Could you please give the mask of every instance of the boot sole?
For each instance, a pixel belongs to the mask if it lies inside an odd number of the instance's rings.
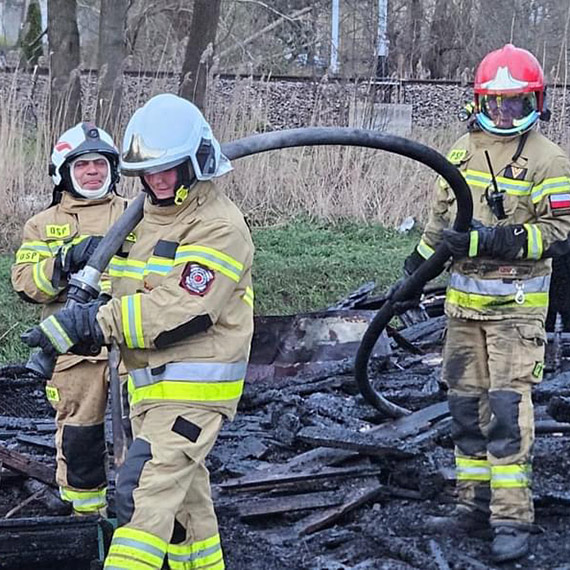
[[[506,562],[514,560],[521,558],[525,556],[529,553],[529,546],[528,544],[514,553],[509,553],[509,555],[504,554],[502,555],[496,555],[492,554],[491,557],[494,562]]]

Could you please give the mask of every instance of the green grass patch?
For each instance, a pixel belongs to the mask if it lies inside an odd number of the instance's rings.
[[[0,261],[0,363],[16,362],[26,360],[29,353],[28,347],[21,342],[19,336],[31,325],[38,321],[41,310],[41,306],[23,302],[12,289],[10,278],[10,268],[13,261],[13,255],[1,255]]]
[[[331,225],[321,222],[301,220],[286,225],[252,229],[256,250],[254,266],[255,314],[288,314],[322,309],[334,303],[368,281],[376,281],[377,291],[384,291],[400,276],[403,261],[419,238],[419,234],[405,235],[371,224],[344,222]],[[22,361],[27,358],[28,351],[18,336],[39,319],[40,307],[23,301],[13,292],[10,281],[11,254],[0,257],[0,363]]]
[[[334,303],[366,282],[375,281],[377,291],[384,291],[401,276],[403,262],[419,239],[419,234],[406,235],[372,224],[344,222],[331,225],[321,222],[303,220],[280,226],[254,229],[256,250],[253,274],[257,314],[285,314],[322,309]]]

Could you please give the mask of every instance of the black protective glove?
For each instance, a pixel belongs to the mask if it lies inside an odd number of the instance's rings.
[[[443,230],[443,238],[455,259],[470,257],[488,257],[505,260],[511,260],[526,257],[528,242],[527,229],[521,224],[495,227],[480,226],[469,232],[460,232],[450,229]]]
[[[103,333],[96,319],[99,308],[109,300],[109,296],[102,296],[97,299],[85,304],[75,304],[64,308],[44,320],[38,325],[25,332],[21,338],[29,347],[40,347],[45,353],[64,353],[70,351],[76,354],[85,355],[94,355],[99,353],[104,343]]]
[[[65,284],[71,275],[79,271],[84,267],[102,239],[102,236],[91,236],[74,245],[66,244],[60,247],[55,257],[52,284],[57,287]]]

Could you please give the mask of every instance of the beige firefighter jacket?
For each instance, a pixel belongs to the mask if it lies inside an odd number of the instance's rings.
[[[66,288],[52,285],[52,279],[55,257],[59,247],[69,243],[77,243],[90,236],[103,236],[109,228],[123,213],[127,204],[126,200],[111,193],[100,200],[87,200],[76,198],[70,193],[64,192],[60,203],[35,215],[27,221],[24,227],[22,243],[16,254],[16,258],[11,270],[11,277],[14,290],[24,298],[30,301],[43,304],[42,319],[62,308],[66,299]],[[75,355],[64,355],[58,358],[57,370],[62,370],[86,358]],[[109,278],[104,278],[101,282],[102,290],[111,294]],[[106,350],[102,352],[96,359],[106,359]]]
[[[446,314],[452,317],[485,320],[498,320],[516,316],[544,321],[547,310],[551,268],[550,259],[542,259],[543,252],[555,242],[564,241],[570,232],[570,161],[561,148],[533,129],[529,134],[520,157],[513,161],[521,137],[502,138],[491,136],[483,132],[475,132],[464,135],[453,145],[447,158],[460,169],[471,189],[473,201],[473,218],[487,226],[524,224],[528,233],[527,254],[525,259],[507,260],[473,257],[453,261],[445,306]],[[455,198],[447,183],[441,177],[436,184],[434,205],[417,251],[426,260],[442,240],[442,230],[451,226],[456,214]],[[492,179],[485,155],[484,150],[488,151],[499,190],[504,193],[504,207],[506,219],[500,220],[494,215],[484,195],[493,191]]]
[[[217,411],[233,418],[242,391],[253,332],[253,296],[251,271],[254,249],[249,230],[242,215],[235,205],[208,181],[196,184],[182,204],[159,207],[146,200],[143,221],[135,228],[136,239],[126,257],[115,259],[108,268],[113,284],[114,298],[100,309],[97,318],[107,342],[114,340],[119,344],[124,362],[129,372],[129,399],[133,416],[163,402],[178,402]]]

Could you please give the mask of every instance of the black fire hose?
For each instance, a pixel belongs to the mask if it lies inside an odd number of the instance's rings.
[[[364,129],[325,127],[313,127],[278,131],[250,136],[239,140],[222,144],[222,151],[231,160],[267,151],[301,146],[338,145],[374,148],[391,152],[419,161],[434,169],[449,183],[457,198],[458,212],[454,227],[461,231],[467,231],[471,220],[472,206],[470,191],[458,170],[436,151],[424,145],[401,137]],[[110,229],[100,243],[84,269],[70,280],[68,295],[69,303],[86,302],[98,295],[98,283],[101,275],[126,238],[142,218],[145,195],[140,194],[131,204],[120,218]],[[364,362],[364,379],[360,375],[359,386],[366,399],[378,408],[376,402],[390,403],[374,392],[368,381],[366,370],[369,354],[385,324],[378,329],[376,323],[381,323],[378,317],[389,312],[388,323],[393,313],[390,303],[386,303],[370,326],[359,349],[360,363]],[[449,253],[446,249],[440,249],[395,293],[394,300],[406,299],[418,288],[441,271]],[[51,378],[56,355],[37,352],[32,354],[27,364],[28,369],[40,376]],[[365,343],[370,341],[376,335],[368,350]]]

